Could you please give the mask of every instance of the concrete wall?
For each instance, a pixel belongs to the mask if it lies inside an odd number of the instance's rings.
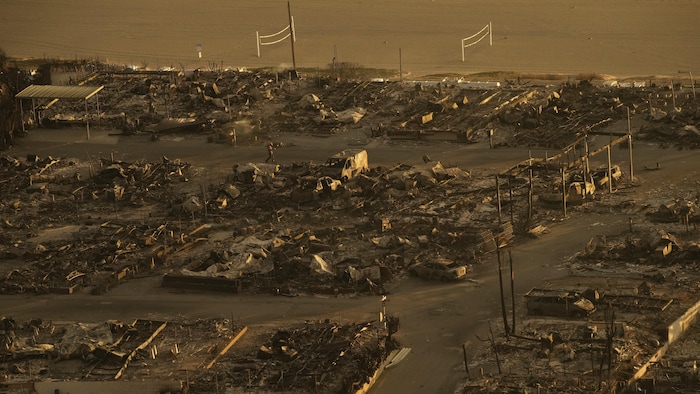
[[[668,332],[668,337],[667,339],[669,344],[674,342],[681,337],[684,332],[688,329],[695,319],[697,315],[700,310],[700,300],[690,308],[678,319],[668,326],[667,330]]]
[[[691,307],[678,319],[672,323],[667,328],[668,335],[666,344],[656,351],[648,361],[641,366],[627,383],[627,389],[623,392],[634,392],[634,384],[646,374],[648,369],[651,364],[659,362],[667,352],[671,344],[681,337],[686,330],[690,327],[700,310],[700,301],[699,301]]]

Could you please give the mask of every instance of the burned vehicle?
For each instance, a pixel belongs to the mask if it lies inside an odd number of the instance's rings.
[[[618,165],[612,165],[609,171],[607,167],[602,167],[594,171],[592,171],[591,175],[592,179],[594,179],[596,184],[600,187],[608,185],[611,180],[614,186],[619,181],[622,176],[622,171]],[[609,172],[611,175],[610,177]]]
[[[559,316],[574,317],[584,317],[594,312],[596,308],[592,302],[578,293],[565,290],[560,290],[533,288],[525,294],[526,301],[528,312],[533,315]]]
[[[594,183],[590,182],[576,181],[567,184],[567,192],[566,199],[567,205],[581,205],[587,201],[593,201],[595,197],[596,188]],[[540,194],[539,199],[543,204],[554,205],[562,205],[561,183],[556,193],[544,193]]]
[[[436,259],[425,262],[419,262],[413,265],[409,270],[409,274],[426,279],[449,280],[457,280],[466,278],[467,274],[470,270],[468,266],[446,259]]]
[[[349,149],[340,152],[327,159],[327,161],[321,169],[321,174],[345,182],[369,170],[368,162],[368,158],[366,150],[354,149]]]

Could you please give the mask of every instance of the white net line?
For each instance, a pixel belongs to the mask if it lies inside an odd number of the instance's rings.
[[[288,33],[288,34],[281,38],[275,41],[269,42],[260,42],[260,45],[272,45],[280,42],[284,40],[289,37],[290,37],[291,33]]]
[[[281,42],[291,37],[292,43],[292,52],[293,50],[293,44],[296,40],[294,23],[294,19],[290,15],[290,24],[285,27],[277,33],[266,35],[260,35],[258,31],[256,31],[256,36],[257,56],[260,57],[261,55],[260,50],[262,46],[273,45]],[[277,39],[273,39],[272,41],[263,42],[264,39],[269,39],[274,37],[278,37],[284,33],[287,32],[285,35]]]
[[[488,24],[478,32],[466,38],[463,38],[462,41],[463,45],[465,48],[473,45],[479,42],[491,33],[489,31],[485,31],[489,29],[489,25]],[[484,33],[481,37],[472,43],[468,44],[465,47],[464,42],[472,39],[482,33]]]
[[[287,26],[278,32],[273,34],[267,35],[260,35],[259,38],[260,39],[268,38],[276,36],[281,34],[288,30],[289,30],[290,26],[288,24]],[[289,36],[288,34],[285,38]]]
[[[474,45],[478,43],[482,40],[489,35],[489,32],[485,32],[480,38],[473,42],[468,44],[464,45],[464,41],[468,39],[468,38],[463,39],[463,48],[466,48]]]

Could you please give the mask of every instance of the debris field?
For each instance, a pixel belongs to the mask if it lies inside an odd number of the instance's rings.
[[[548,152],[544,157],[531,157],[497,174],[460,168],[424,156],[422,165],[373,166],[370,150],[369,168],[350,178],[325,177],[326,163],[238,163],[225,174],[213,174],[177,158],[128,162],[109,157],[82,159],[66,157],[0,156],[0,292],[4,294],[105,293],[136,276],[160,275],[163,287],[292,296],[300,294],[386,294],[417,264],[438,257],[473,267],[482,264],[498,250],[547,232],[552,217],[564,219],[561,198],[570,216],[615,210],[635,214],[635,230],[622,239],[594,239],[574,258],[560,263],[571,271],[572,281],[549,287],[587,295],[597,309],[584,317],[545,317],[530,313],[515,333],[500,332],[478,359],[487,369],[509,372],[469,379],[463,392],[594,392],[645,381],[649,377],[634,378],[636,370],[669,343],[668,361],[657,364],[647,372],[668,375],[666,387],[688,382],[687,357],[674,353],[667,329],[698,301],[698,198],[696,183],[680,186],[685,193],[661,192],[645,201],[629,199],[633,186],[623,160],[607,164],[596,153],[630,149],[628,137],[679,149],[696,149],[700,143],[698,107],[689,91],[651,81],[595,84],[588,80],[550,84],[507,81],[506,86],[491,87],[463,82],[427,82],[347,81],[328,78],[288,79],[264,71],[180,72],[126,72],[110,70],[93,73],[84,84],[106,86],[100,94],[98,127],[111,128],[128,139],[146,135],[154,142],[175,133],[204,138],[213,143],[256,145],[297,133],[319,137],[361,131],[366,140],[387,144],[424,143],[487,144],[491,147],[528,145]],[[378,322],[344,325],[323,321],[276,328],[234,326],[231,321],[162,321],[110,322],[92,327],[82,323],[16,322],[9,316],[2,319],[2,376],[9,385],[31,381],[27,376],[71,380],[140,380],[152,375],[166,376],[191,392],[211,392],[219,387],[290,392],[346,392],[360,390],[397,345]],[[59,102],[31,114],[42,127],[83,127],[85,112],[81,103]],[[220,350],[243,331],[234,356]],[[523,362],[531,366],[524,376],[513,372]],[[625,134],[629,115],[635,131]]]

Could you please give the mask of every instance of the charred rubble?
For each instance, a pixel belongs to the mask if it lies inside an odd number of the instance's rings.
[[[533,176],[522,170],[501,173],[502,178],[425,159],[421,166],[371,167],[356,177],[344,181],[322,178],[319,165],[307,162],[282,165],[239,163],[230,173],[205,185],[189,182],[202,175],[188,163],[165,157],[156,162],[122,162],[111,157],[89,160],[49,157],[0,157],[1,260],[7,268],[0,279],[2,294],[88,291],[100,295],[136,275],[162,275],[162,286],[292,296],[302,293],[386,295],[414,264],[434,255],[474,265],[503,246],[546,232],[546,222],[559,215],[559,195],[564,192],[559,169],[570,169],[565,185],[577,184],[586,192],[593,183],[602,198],[581,198],[571,211],[628,210],[649,221],[635,222],[630,236],[620,240],[593,239],[575,259],[563,263],[578,284],[551,284],[565,294],[587,297],[596,308],[588,315],[555,319],[528,312],[524,301],[517,307],[525,316],[516,332],[489,337],[490,349],[477,354],[478,363],[500,373],[471,374],[464,392],[562,392],[613,392],[619,385],[650,378],[636,375],[660,349],[669,348],[670,362],[651,365],[650,373],[677,372],[669,381],[687,383],[695,377],[687,355],[676,355],[668,333],[697,300],[697,241],[692,233],[699,218],[694,197],[639,206],[618,193],[603,192],[611,184],[616,192],[626,187],[629,175],[618,167],[615,175],[566,162],[529,163]],[[501,89],[473,89],[456,82],[402,84],[390,82],[331,80],[285,80],[273,73],[259,71],[183,72],[172,71],[141,73],[111,70],[89,74],[89,84],[105,85],[99,121],[126,134],[150,133],[155,141],[164,133],[202,133],[212,142],[246,144],[275,133],[331,134],[355,128],[369,129],[371,139],[469,142],[489,141],[490,145],[526,145],[559,151],[585,136],[620,128],[629,114],[639,121],[634,137],[681,149],[698,147],[698,112],[689,92],[653,83],[595,85],[586,80],[543,86],[515,83]],[[369,323],[344,325],[326,321],[273,329],[237,326],[230,321],[169,322],[147,320],[94,327],[105,339],[89,334],[61,351],[59,334],[77,329],[39,320],[19,324],[7,316],[2,322],[4,373],[17,381],[40,374],[68,379],[48,360],[72,361],[85,379],[115,378],[146,379],[128,363],[178,362],[189,350],[203,367],[173,379],[191,392],[213,392],[219,384],[252,390],[348,392],[362,386],[396,345],[389,334]],[[64,128],[84,121],[83,108],[64,102],[40,111],[41,125]],[[209,335],[183,344],[173,338]],[[38,360],[29,372],[19,360]],[[227,346],[242,349],[233,356],[223,351]]]
[[[0,317],[0,338],[3,346],[0,350],[0,371],[3,390],[28,390],[34,380],[42,380],[62,389],[61,383],[79,379],[83,384],[98,383],[92,388],[99,392],[99,382],[120,380],[123,388],[138,391],[158,388],[172,393],[209,393],[226,388],[270,392],[309,392],[318,391],[338,393],[355,392],[363,388],[373,377],[380,365],[396,347],[389,334],[372,323],[340,324],[330,321],[316,321],[275,329],[263,326],[242,326],[225,319],[162,321],[139,319],[132,322],[109,321],[101,323],[75,323],[44,321],[37,319],[20,323],[10,317]]]
[[[398,139],[443,140],[466,142],[483,141],[492,138],[492,145],[525,145],[551,149],[562,148],[585,133],[604,132],[608,127],[626,123],[628,114],[645,119],[635,132],[637,138],[680,148],[696,148],[700,139],[698,128],[699,119],[692,92],[680,85],[670,86],[661,81],[604,81],[601,85],[589,79],[557,81],[511,83],[495,89],[484,89],[459,79],[438,82],[418,81],[408,83],[320,78],[284,79],[280,73],[255,70],[184,71],[171,69],[160,71],[138,71],[114,69],[103,65],[80,69],[93,71],[80,73],[81,84],[105,86],[100,93],[99,119],[100,126],[119,129],[128,134],[146,132],[157,138],[158,134],[185,131],[206,133],[212,142],[246,142],[254,134],[261,138],[272,133],[306,133],[323,135],[360,127],[373,131],[371,136]],[[32,119],[47,127],[64,127],[84,123],[85,109],[81,104],[67,101],[54,104],[49,108],[38,107]]]

